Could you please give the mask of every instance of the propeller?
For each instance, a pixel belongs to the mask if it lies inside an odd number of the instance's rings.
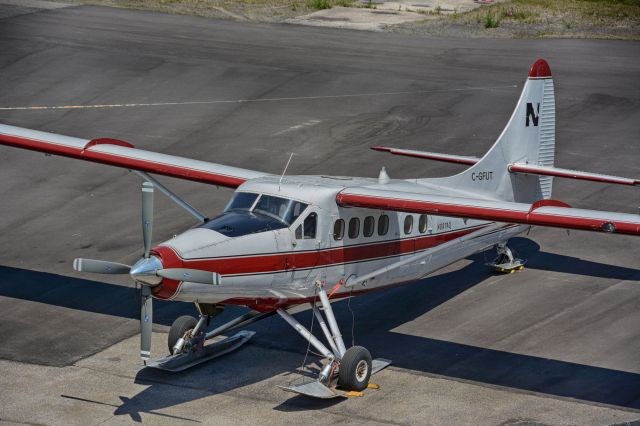
[[[147,285],[142,285],[141,290],[141,300],[140,323],[140,332],[141,336],[140,347],[140,356],[145,361],[150,358],[152,332],[153,316],[153,299],[151,295],[151,288]]]
[[[89,259],[75,258],[73,264],[74,271],[107,274],[128,274],[131,268],[129,265],[113,262]]]
[[[185,281],[203,284],[220,285],[221,278],[219,274],[206,271],[190,269],[176,268],[170,268],[168,269],[161,269],[155,272],[156,274],[164,278],[180,281]]]
[[[142,186],[142,226],[144,246],[144,257],[145,259],[149,258],[151,246],[152,231],[153,223],[153,196],[154,192],[153,185],[149,182],[144,182]]]
[[[144,249],[143,257],[132,266],[115,262],[80,258],[74,259],[73,267],[76,271],[105,274],[129,274],[132,279],[141,285],[140,329],[141,335],[140,354],[142,359],[146,361],[150,356],[153,317],[152,288],[160,284],[163,278],[179,281],[187,281],[202,284],[219,285],[221,281],[220,275],[216,273],[200,270],[180,268],[164,268],[160,258],[151,255],[152,232],[153,226],[153,206],[154,188],[152,183],[144,182],[142,186],[142,226]]]

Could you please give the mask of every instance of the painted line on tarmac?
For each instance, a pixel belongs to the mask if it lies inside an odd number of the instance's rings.
[[[410,91],[382,92],[351,94],[314,96],[290,97],[228,100],[211,100],[195,101],[173,102],[138,103],[108,104],[78,105],[46,106],[28,106],[0,107],[0,111],[33,110],[85,109],[133,107],[179,106],[236,103],[271,102],[311,100],[317,100],[364,97],[385,96],[418,94],[439,93],[457,92],[481,90],[496,90],[501,89],[516,88],[518,85],[507,85],[503,86],[474,87],[447,89],[441,89]]]

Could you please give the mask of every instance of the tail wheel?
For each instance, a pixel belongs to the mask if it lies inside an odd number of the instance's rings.
[[[197,324],[197,320],[193,317],[186,315],[178,317],[172,324],[168,336],[168,343],[169,353],[173,355],[173,348],[179,339],[185,336],[188,330],[193,330]]]
[[[342,389],[355,391],[361,391],[367,388],[372,370],[372,356],[366,348],[359,346],[353,346],[346,351],[340,362],[339,373],[339,378],[338,383]]]

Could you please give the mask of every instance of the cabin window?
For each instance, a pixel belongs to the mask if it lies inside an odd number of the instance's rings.
[[[345,226],[345,222],[343,219],[339,219],[335,221],[334,225],[333,236],[334,240],[339,241],[337,240],[342,240],[344,236]]]
[[[428,216],[424,214],[421,214],[419,218],[419,232],[423,234],[424,233],[427,231],[428,225]]]
[[[375,220],[373,216],[368,216],[364,218],[363,229],[363,235],[366,237],[370,237],[373,235],[375,228]]]
[[[359,218],[355,217],[350,219],[349,224],[348,234],[351,239],[357,238],[359,234],[360,222]]]
[[[389,217],[384,214],[380,216],[378,223],[378,235],[383,236],[387,234],[389,226]]]
[[[308,215],[305,219],[303,223],[296,228],[295,235],[296,239],[316,239],[317,218],[317,214],[314,212]]]
[[[413,226],[413,216],[411,215],[409,215],[405,217],[404,224],[404,232],[405,234],[409,234],[412,232]]]

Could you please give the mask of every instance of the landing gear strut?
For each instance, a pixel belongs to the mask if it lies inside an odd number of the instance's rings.
[[[520,270],[524,269],[524,265],[527,261],[517,258],[515,258],[510,248],[505,243],[501,243],[496,245],[497,256],[495,260],[488,265],[492,267],[498,272],[505,273],[513,273]]]
[[[196,335],[198,331],[201,327],[198,327],[199,321],[192,317],[187,315],[178,317],[173,323],[168,334],[168,347],[171,354],[181,353],[186,342]]]
[[[373,360],[368,350],[360,346],[353,346],[347,350],[343,340],[328,297],[324,289],[320,283],[315,283],[318,287],[318,294],[324,314],[324,317],[314,302],[311,304],[314,314],[327,342],[331,348],[330,350],[304,326],[283,309],[278,309],[277,313],[317,350],[326,358],[327,362],[320,372],[317,380],[289,387],[279,386],[284,390],[313,397],[324,398],[332,398],[340,395],[332,389],[337,375],[337,385],[342,389],[348,391],[362,391],[368,387],[370,376],[388,366],[392,362],[384,359]]]

